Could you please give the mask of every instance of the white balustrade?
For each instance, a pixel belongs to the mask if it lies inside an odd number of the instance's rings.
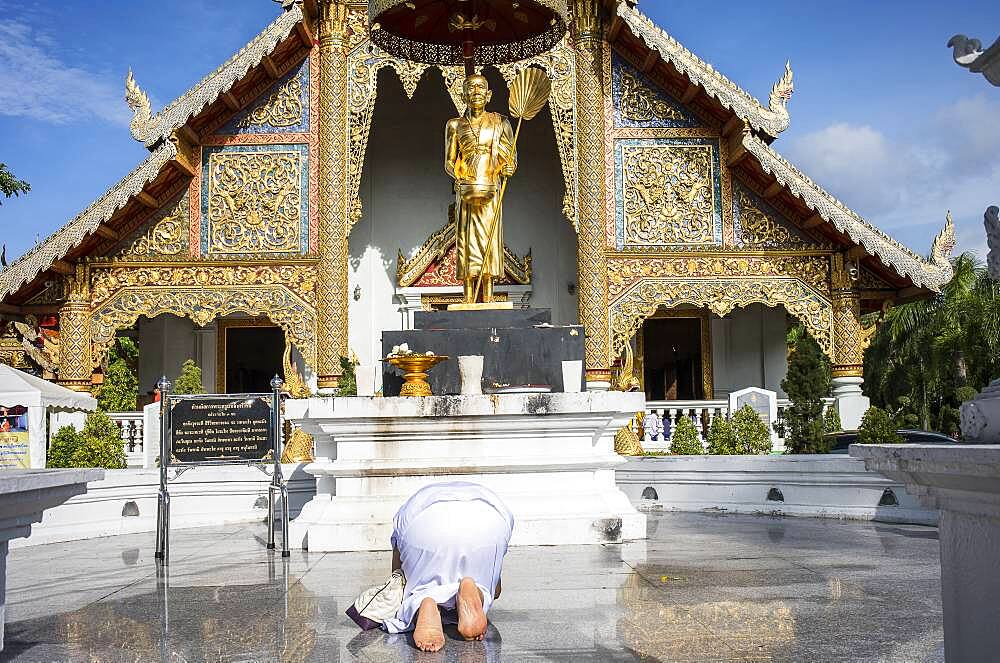
[[[144,450],[144,427],[143,412],[128,412],[108,413],[109,418],[118,425],[124,445],[128,467],[144,467],[145,463]]]

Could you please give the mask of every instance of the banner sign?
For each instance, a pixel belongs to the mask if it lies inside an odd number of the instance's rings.
[[[30,454],[27,407],[23,406],[15,406],[11,407],[0,407],[0,469],[30,469]]]
[[[265,461],[273,449],[272,394],[253,394],[221,397],[189,397],[171,396],[169,401],[171,426],[170,453],[170,464],[233,463],[251,463]]]

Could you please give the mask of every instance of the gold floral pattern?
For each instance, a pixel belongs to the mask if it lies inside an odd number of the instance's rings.
[[[804,240],[771,214],[761,209],[751,196],[740,187],[736,187],[734,199],[735,215],[737,219],[738,228],[737,239],[743,247],[765,248],[802,248],[809,247],[810,243]]]
[[[623,211],[624,241],[626,245],[639,246],[710,244],[715,241],[715,228],[712,153],[710,145],[624,145],[622,149]]]
[[[177,256],[188,249],[189,222],[188,215],[189,200],[183,196],[178,203],[160,214],[160,218],[152,223],[150,227],[140,234],[120,255],[126,257]]]
[[[296,126],[302,123],[303,118],[302,85],[302,77],[300,73],[288,79],[237,123],[237,127],[242,128],[268,125],[276,128]]]
[[[300,153],[292,151],[262,152],[215,152],[209,155],[208,170],[208,255],[220,255],[299,252],[300,238],[302,220],[302,203],[301,184],[302,166]]]
[[[669,104],[646,86],[629,68],[622,68],[620,75],[620,111],[623,117],[635,122],[649,122],[654,120],[667,121],[683,121],[687,119],[681,112]]]

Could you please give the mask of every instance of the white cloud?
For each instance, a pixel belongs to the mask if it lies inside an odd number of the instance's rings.
[[[908,135],[892,139],[872,126],[837,123],[792,141],[786,149],[789,158],[818,183],[868,220],[921,253],[927,251],[934,236],[940,229],[947,210],[951,210],[957,229],[957,252],[971,250],[985,257],[985,243],[982,221],[983,210],[989,205],[1000,203],[1000,111],[1000,104],[979,96],[958,100],[931,113],[928,121]]]
[[[128,124],[130,113],[123,99],[122,83],[112,81],[110,77],[67,64],[51,54],[51,42],[45,34],[37,32],[29,25],[20,21],[0,20],[0,61],[5,64],[0,70],[0,114],[25,117],[60,124],[98,119],[118,124]]]

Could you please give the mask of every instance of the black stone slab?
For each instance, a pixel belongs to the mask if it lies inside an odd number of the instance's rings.
[[[171,453],[176,459],[175,463],[188,464],[230,462],[238,463],[260,462],[273,448],[273,428],[271,422],[271,395],[256,395],[249,397],[244,395],[231,398],[170,397]]]
[[[458,363],[458,355],[480,355],[484,356],[483,389],[488,393],[498,385],[549,385],[554,393],[563,391],[562,360],[584,360],[584,329],[580,326],[549,327],[470,329],[423,329],[382,332],[383,358],[390,353],[393,346],[407,343],[411,350],[422,353],[432,351],[440,355],[447,355],[451,358],[430,370],[428,380],[435,395],[459,394],[461,385]],[[385,396],[398,396],[402,383],[402,372],[385,362],[383,370],[383,392]],[[584,380],[581,375],[581,389],[585,389]]]
[[[528,309],[473,310],[465,311],[419,311],[414,313],[414,328],[420,330],[515,328],[530,328],[540,324],[551,324],[551,311],[547,309]]]

